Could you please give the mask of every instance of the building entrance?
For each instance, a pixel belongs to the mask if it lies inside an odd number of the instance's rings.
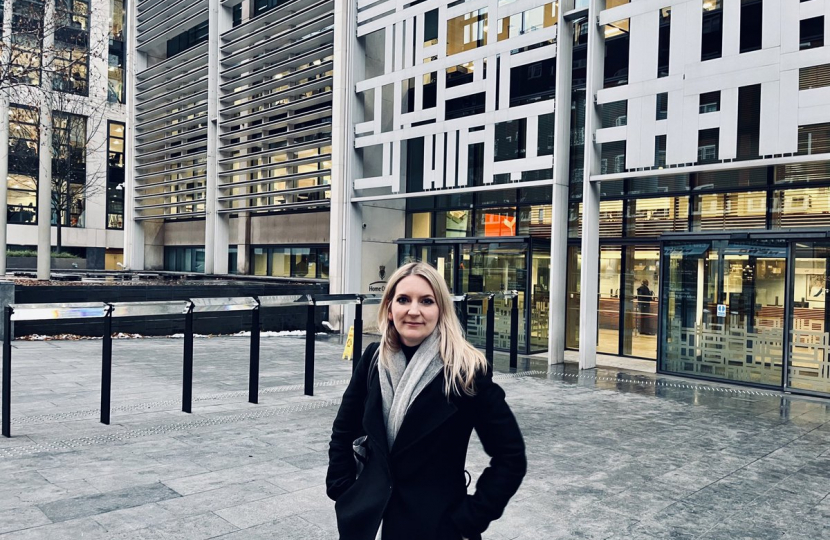
[[[664,274],[661,298],[661,332],[660,371],[713,379],[720,379],[811,393],[830,394],[830,314],[826,300],[830,267],[830,242],[790,242],[786,240],[749,238],[745,239],[694,239],[664,242],[662,248]]]
[[[780,386],[782,382],[785,339],[785,288],[787,277],[788,246],[786,242],[773,240],[701,240],[663,244],[664,281],[662,310],[663,340],[659,367],[662,371],[769,386]]]

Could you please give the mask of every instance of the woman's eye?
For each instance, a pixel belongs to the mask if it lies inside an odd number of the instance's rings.
[[[431,305],[435,302],[431,299],[425,299],[421,302],[424,304],[427,305]]]
[[[404,304],[408,302],[408,298],[404,297],[399,297],[395,300],[400,304]]]

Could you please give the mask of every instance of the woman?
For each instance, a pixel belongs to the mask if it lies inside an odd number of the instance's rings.
[[[388,283],[378,313],[381,342],[369,346],[361,358],[345,394],[333,426],[326,492],[334,501],[341,540],[444,540],[479,539],[492,520],[500,517],[509,499],[515,494],[526,471],[525,446],[517,423],[504,398],[504,391],[494,382],[485,357],[464,339],[447,286],[440,275],[426,263],[411,263],[397,270]],[[491,462],[477,480],[475,494],[467,495],[465,463],[470,436],[474,428]],[[368,458],[358,476],[353,441],[366,434]]]

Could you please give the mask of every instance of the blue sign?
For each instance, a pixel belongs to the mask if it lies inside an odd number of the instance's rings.
[[[717,316],[720,317],[725,317],[726,315],[726,305],[724,304],[718,304],[717,307]]]

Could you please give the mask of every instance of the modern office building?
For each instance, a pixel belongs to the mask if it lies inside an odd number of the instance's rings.
[[[333,0],[196,0],[138,0],[131,10],[134,109],[131,116],[132,170],[127,207],[132,218],[127,226],[127,258],[131,268],[317,278],[328,278],[331,135],[334,25]]]
[[[358,0],[335,5],[331,285],[333,292],[365,290],[387,270],[414,258],[435,263],[456,293],[518,289],[522,316],[520,348],[525,352],[549,350],[551,363],[562,362],[565,349],[579,349],[581,367],[593,367],[597,352],[653,359],[663,372],[830,396],[830,306],[827,302],[830,255],[830,49],[824,47],[830,4],[824,0],[798,2],[694,0],[666,2],[503,0]],[[475,340],[483,318],[483,307],[471,304],[468,331]],[[497,305],[497,333],[507,333],[507,304]]]
[[[51,214],[51,231],[45,226],[42,232],[48,237],[51,232],[51,244],[85,258],[89,268],[116,268],[123,256],[123,195],[125,171],[124,149],[127,97],[124,93],[125,17],[122,0],[93,3],[86,0],[1,0],[0,7],[3,45],[1,62],[6,63],[0,74],[1,144],[8,144],[8,153],[1,152],[0,176],[5,176],[7,204],[7,246],[13,250],[34,250],[38,244],[38,222]],[[52,210],[39,215],[39,200],[48,199]],[[46,185],[46,196],[39,199],[37,191],[42,179]]]

